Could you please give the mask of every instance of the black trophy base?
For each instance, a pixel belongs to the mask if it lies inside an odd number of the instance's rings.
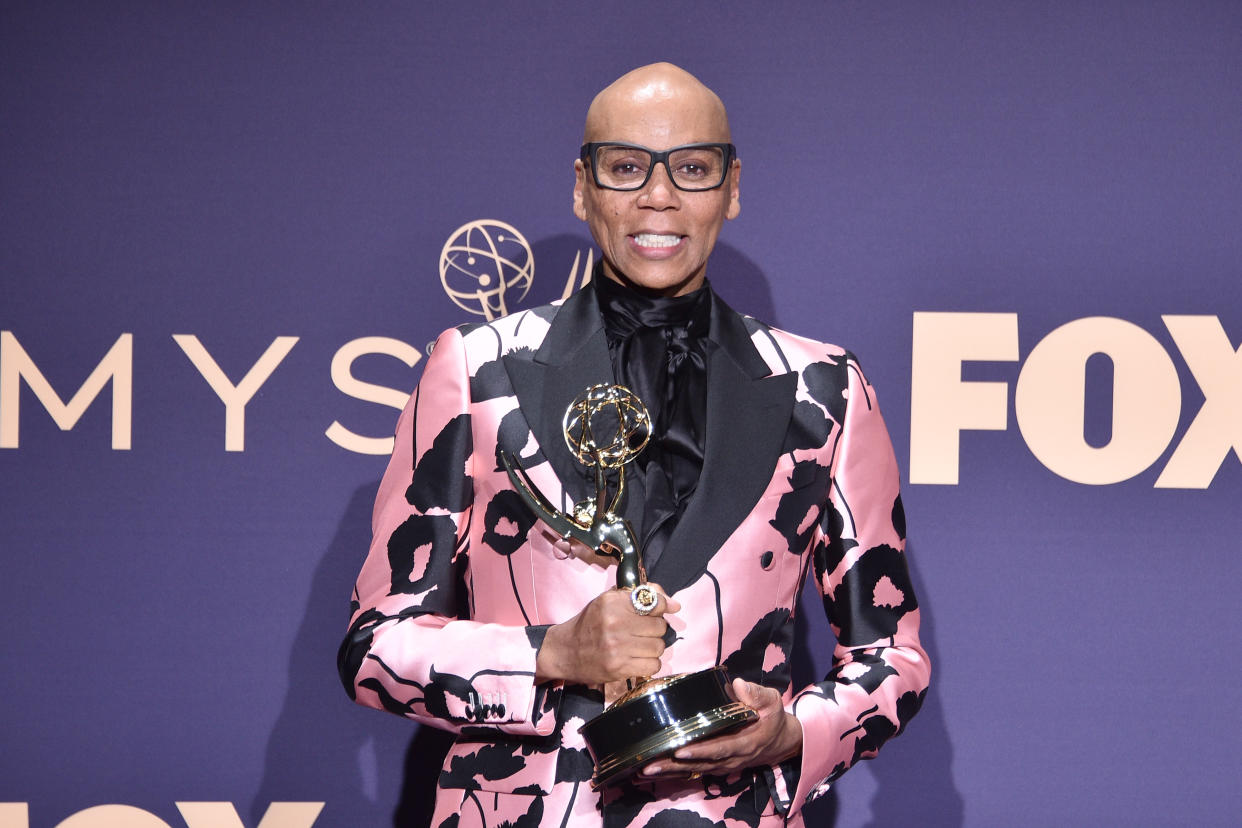
[[[595,773],[590,784],[594,790],[632,774],[644,764],[690,743],[725,732],[758,718],[758,714],[735,699],[727,674],[722,666],[666,678],[651,679],[599,715],[582,725],[580,731],[595,763]]]

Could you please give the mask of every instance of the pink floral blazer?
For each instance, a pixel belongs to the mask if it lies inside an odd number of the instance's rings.
[[[723,664],[731,674],[778,689],[805,732],[800,759],[727,777],[590,788],[591,762],[577,728],[603,708],[599,688],[534,682],[536,654],[547,626],[566,621],[615,582],[615,572],[566,553],[513,492],[498,456],[502,449],[518,457],[539,489],[564,510],[594,493],[594,482],[564,444],[560,422],[568,403],[590,384],[614,381],[595,291],[589,286],[562,303],[448,331],[440,337],[397,427],[395,449],[380,486],[373,518],[373,542],[354,589],[351,622],[338,659],[342,681],[355,701],[454,732],[456,740],[443,764],[433,825],[567,825],[664,826],[801,824],[799,809],[859,759],[869,758],[917,712],[928,684],[929,664],[918,638],[919,610],[904,558],[905,527],[896,461],[875,395],[852,355],[837,347],[788,334],[737,314],[714,295],[708,352],[706,445],[700,482],[662,557],[648,565],[648,575],[683,605],[673,617],[662,673],[683,673]],[[813,579],[836,637],[832,668],[822,682],[792,687],[791,669],[798,595],[807,576]],[[641,520],[639,475],[630,475],[627,518]]]

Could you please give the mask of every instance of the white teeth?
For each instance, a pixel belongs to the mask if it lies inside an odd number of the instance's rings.
[[[680,236],[676,235],[661,235],[646,233],[634,235],[636,243],[641,246],[646,247],[664,248],[674,246],[680,242]]]

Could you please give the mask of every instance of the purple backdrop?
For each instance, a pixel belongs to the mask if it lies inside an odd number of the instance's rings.
[[[812,825],[1230,825],[1242,811],[1234,770],[1242,747],[1237,673],[1242,417],[1242,116],[1242,7],[1230,2],[676,3],[633,1],[615,9],[589,4],[4,3],[0,32],[0,573],[0,827],[52,826],[89,807],[119,803],[154,814],[129,825],[237,826],[179,810],[175,802],[232,802],[243,825],[256,827],[272,801],[325,802],[315,826],[404,825],[423,809],[440,736],[348,703],[333,668],[353,579],[369,541],[369,509],[384,461],[325,436],[332,423],[364,439],[390,436],[397,412],[360,394],[341,370],[355,341],[354,379],[408,392],[422,368],[413,362],[442,328],[480,318],[449,300],[439,275],[443,248],[470,221],[506,221],[527,240],[534,285],[511,309],[558,297],[590,238],[570,212],[571,168],[590,96],[629,67],[664,58],[683,64],[727,102],[743,164],[742,215],[724,230],[710,276],[730,303],[780,326],[857,350],[876,385],[906,474],[911,557],[935,671],[925,710],[876,760],[851,771],[813,812]],[[952,460],[912,457],[911,433],[961,434],[957,483],[943,482]],[[1120,340],[1091,322],[1077,359],[1056,348],[1060,326],[1104,316],[1132,323]],[[964,397],[911,395],[938,372],[994,395],[991,409]],[[1011,314],[960,370],[944,349],[981,331],[988,314]],[[1120,471],[1105,483],[1083,484],[1065,469],[1094,450]],[[1215,472],[1206,484],[1156,484],[1178,454]],[[116,808],[79,815],[77,828],[123,824]],[[1176,340],[1167,315],[1186,316],[1199,344]],[[228,417],[208,361],[236,388]],[[914,335],[949,312],[947,341]],[[267,364],[241,381],[280,336]],[[802,669],[823,672],[822,653]]]

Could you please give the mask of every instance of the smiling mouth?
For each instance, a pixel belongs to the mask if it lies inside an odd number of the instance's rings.
[[[642,247],[655,248],[666,248],[675,246],[680,243],[682,237],[674,234],[663,234],[641,233],[633,236],[635,243]]]

